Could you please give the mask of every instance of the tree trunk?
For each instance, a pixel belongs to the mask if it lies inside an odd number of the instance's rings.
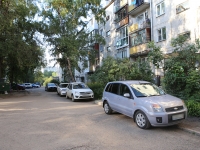
[[[3,72],[2,74],[3,68],[3,59],[4,58],[0,57],[0,79],[4,77],[1,76],[3,76]]]
[[[73,82],[76,82],[74,76],[72,72],[71,67],[70,59],[68,57],[66,58],[68,63],[68,64],[67,68],[68,66],[69,73]]]

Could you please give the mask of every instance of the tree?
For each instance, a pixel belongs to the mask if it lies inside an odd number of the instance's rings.
[[[174,52],[170,58],[167,61],[164,68],[165,72],[164,82],[166,90],[170,93],[177,96],[184,98],[187,98],[195,95],[199,97],[200,95],[199,91],[200,89],[199,75],[200,73],[198,67],[196,63],[200,62],[200,58],[198,54],[197,53],[200,47],[199,39],[198,41],[197,39],[195,43],[192,43],[188,42],[187,37],[183,36],[178,36],[178,37],[174,39],[173,38],[171,43],[174,48]]]
[[[48,28],[48,32],[45,33],[47,40],[53,47],[51,50],[53,56],[57,58],[57,60],[68,74],[69,74],[72,81],[76,81],[75,80],[73,72],[73,68],[79,70],[78,61],[81,57],[83,62],[89,60],[88,56],[93,56],[92,54],[96,52],[88,46],[88,43],[91,42],[89,37],[89,33],[86,29],[87,22],[83,20],[89,16],[89,15],[94,14],[96,20],[101,21],[105,14],[104,9],[101,8],[100,4],[101,0],[73,0],[75,1],[67,0],[66,1],[60,0],[53,0],[47,4],[49,4],[49,9],[43,11],[43,15],[46,16],[43,21],[46,21]],[[102,37],[98,36],[93,37],[100,42],[103,41]],[[82,63],[85,64],[87,63]],[[88,66],[83,66],[86,67]]]
[[[104,59],[103,58],[103,63],[101,67],[96,70],[90,77],[91,81],[100,83],[103,85],[111,81],[122,80],[141,80],[152,81],[153,77],[153,75],[150,68],[148,63],[140,63],[140,58],[139,60],[135,62],[131,61],[127,58],[121,59],[116,59],[112,57],[108,57]]]
[[[1,26],[0,31],[0,78],[8,76],[11,83],[15,80],[16,81],[30,80],[26,78],[29,73],[33,74],[35,68],[41,65],[44,65],[43,60],[43,50],[39,46],[39,41],[35,34],[42,29],[41,26],[42,24],[35,21],[34,20],[35,15],[39,12],[37,6],[32,3],[26,4],[26,0],[0,0],[0,21],[1,19],[0,26]]]

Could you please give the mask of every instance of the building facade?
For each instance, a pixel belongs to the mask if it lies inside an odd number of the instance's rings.
[[[99,34],[105,37],[106,45],[100,45],[100,64],[102,64],[102,59],[111,56],[117,58],[122,58],[127,57],[134,61],[140,57],[141,61],[147,61],[147,57],[150,50],[147,45],[149,41],[154,41],[156,45],[161,47],[161,50],[166,58],[174,51],[171,45],[171,40],[179,35],[183,35],[188,36],[188,42],[194,43],[200,36],[200,1],[190,0],[178,0],[174,1],[160,0],[113,0],[105,7],[106,17],[106,25],[99,25]],[[151,63],[152,70],[156,75],[163,76],[163,67],[161,64],[160,68],[155,68]]]

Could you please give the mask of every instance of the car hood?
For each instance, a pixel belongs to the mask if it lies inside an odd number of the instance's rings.
[[[168,94],[164,94],[166,95],[154,96],[146,97],[142,98],[145,102],[153,104],[156,104],[154,103],[161,105],[161,106],[166,108],[170,107],[179,106],[183,105],[183,104],[182,100],[178,98]]]
[[[90,89],[89,88],[85,89],[73,89],[74,91],[79,92],[94,92]]]
[[[47,86],[49,87],[53,88],[51,87],[56,87],[57,89],[57,86]]]

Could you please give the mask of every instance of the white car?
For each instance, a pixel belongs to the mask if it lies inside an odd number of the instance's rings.
[[[61,96],[66,95],[66,87],[67,87],[69,83],[60,83],[57,87],[57,94]]]
[[[69,83],[69,84],[66,91],[66,98],[71,98],[74,103],[76,100],[87,99],[92,99],[94,98],[94,94],[92,90],[84,83],[80,82],[71,82],[73,83]]]
[[[24,84],[25,88],[32,88],[33,87],[31,83],[24,83],[23,86]]]

